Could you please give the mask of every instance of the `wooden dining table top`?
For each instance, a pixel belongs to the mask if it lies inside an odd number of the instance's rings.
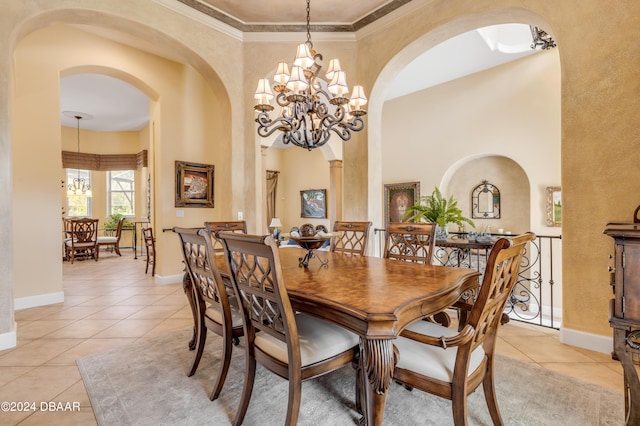
[[[311,259],[307,268],[300,266],[299,259],[306,251],[296,248],[282,248],[278,251],[286,287],[294,308],[314,314],[319,314],[328,319],[338,323],[367,338],[395,338],[404,327],[418,319],[423,318],[455,303],[463,292],[477,286],[479,273],[470,269],[418,264],[367,256],[357,256],[326,251],[315,251],[313,256],[318,256],[328,261],[325,267],[316,259]]]

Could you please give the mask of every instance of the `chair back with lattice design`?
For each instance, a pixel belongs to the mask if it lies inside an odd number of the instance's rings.
[[[81,247],[86,244],[92,244],[97,241],[98,219],[83,218],[81,219],[76,219],[71,221],[72,234],[73,238],[74,246]]]
[[[387,223],[384,253],[385,258],[410,262],[417,263],[431,264],[435,243],[435,233],[436,225],[429,223],[394,223]]]
[[[237,232],[245,234],[247,233],[247,228],[246,221],[208,221],[204,223],[205,229],[208,231],[212,240],[213,248],[214,252],[219,253],[224,252],[222,243],[216,238],[216,233],[219,231],[224,231]]]
[[[510,239],[502,238],[495,242],[491,250],[478,296],[472,308],[467,321],[475,330],[471,345],[471,351],[485,340],[489,336],[493,336],[497,330],[507,301],[518,278],[527,244],[535,238],[535,234],[529,232]],[[493,347],[485,348],[485,352],[493,352]],[[492,346],[496,343],[492,341]]]
[[[335,221],[333,229],[333,233],[337,233],[339,235],[334,236],[331,243],[331,251],[338,252],[361,255],[365,255],[368,241],[369,232],[372,222],[351,222]]]
[[[270,235],[262,236],[225,232],[219,232],[218,237],[223,243],[225,250],[225,255],[231,274],[231,279],[236,295],[240,301],[248,344],[252,344],[256,331],[266,333],[286,343],[294,353],[291,363],[300,363],[299,346],[297,342],[298,336],[294,313],[282,278],[282,274],[276,241]]]
[[[228,324],[232,321],[228,297],[213,257],[213,249],[211,239],[207,230],[203,229],[184,228],[174,227],[173,231],[179,235],[184,262],[192,282],[200,315],[204,312],[207,306],[217,309]]]

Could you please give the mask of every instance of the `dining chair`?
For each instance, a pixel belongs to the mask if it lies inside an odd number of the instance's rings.
[[[127,218],[123,217],[118,220],[115,236],[98,236],[97,239],[98,249],[104,246],[108,247],[112,247],[118,256],[121,256],[120,249],[119,245],[121,237],[123,225],[126,219]]]
[[[222,231],[239,232],[245,234],[247,233],[247,228],[246,221],[208,221],[204,222],[205,229],[208,231],[212,239],[214,251],[217,253],[223,253],[224,249],[222,243],[217,239],[216,234],[218,231]]]
[[[65,258],[69,260],[72,264],[76,258],[92,258],[98,262],[99,253],[97,245],[97,237],[98,219],[82,218],[68,221],[71,231],[71,237],[65,240]]]
[[[146,261],[145,273],[146,275],[150,266],[152,266],[152,271],[151,275],[154,276],[155,275],[156,261],[156,256],[155,239],[152,227],[148,226],[149,227],[142,228],[143,237],[145,245],[146,255]]]
[[[330,251],[361,255],[365,255],[369,236],[369,232],[372,222],[355,222],[335,221],[333,228],[333,233],[339,234],[332,238]]]
[[[242,319],[236,298],[230,298],[216,266],[211,239],[206,229],[181,228],[174,226],[173,231],[179,235],[184,262],[191,281],[192,296],[195,303],[197,323],[196,325],[195,354],[191,367],[187,374],[190,378],[196,372],[204,350],[208,329],[222,337],[222,360],[214,386],[210,396],[211,401],[217,399],[223,387],[230,365],[233,345],[239,345],[239,339],[243,334]]]
[[[431,223],[419,223],[391,222],[387,224],[385,236],[384,258],[416,263],[431,264],[434,251],[436,225]]]
[[[240,301],[246,340],[245,375],[243,392],[233,425],[242,425],[249,404],[254,384],[257,362],[272,372],[289,381],[288,403],[285,425],[296,425],[301,399],[301,382],[353,363],[358,352],[359,337],[350,331],[322,319],[294,312],[283,279],[277,243],[270,234],[266,236],[246,235],[220,231],[217,236],[222,239],[235,293]]]
[[[507,300],[517,280],[523,256],[528,243],[536,237],[533,233],[525,233],[510,240],[503,237],[495,242],[489,256],[481,287],[465,323],[461,324],[458,331],[430,322],[418,321],[408,326],[395,342],[397,353],[397,361],[393,375],[395,380],[410,389],[415,388],[451,400],[454,425],[467,425],[467,396],[482,384],[487,405],[494,424],[503,425],[495,393],[493,370],[496,339],[501,317]]]

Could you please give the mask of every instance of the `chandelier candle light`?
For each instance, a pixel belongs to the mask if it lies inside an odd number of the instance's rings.
[[[93,116],[83,113],[71,111],[63,111],[64,116],[75,118],[77,121],[77,133],[78,155],[77,174],[77,178],[74,178],[73,181],[68,184],[67,196],[83,195],[87,197],[92,197],[92,193],[90,187],[85,180],[86,179],[80,177],[80,169],[79,165],[80,161],[80,119],[91,120]]]
[[[282,139],[283,144],[292,143],[297,146],[310,150],[324,145],[329,139],[332,131],[344,141],[350,140],[352,132],[361,131],[364,127],[363,117],[366,113],[364,107],[367,102],[363,87],[359,85],[354,86],[352,96],[348,99],[349,90],[346,79],[346,73],[342,70],[338,59],[332,59],[325,75],[328,82],[328,94],[317,79],[321,66],[316,60],[322,60],[322,55],[314,51],[310,35],[310,0],[307,0],[306,18],[307,42],[298,45],[296,56],[290,71],[287,63],[283,61],[278,64],[274,79],[273,89],[277,94],[275,100],[281,108],[280,116],[273,118],[268,114],[275,109],[270,103],[274,96],[268,79],[260,79],[255,94],[258,127],[257,131],[260,136],[267,137],[278,131],[283,132]]]

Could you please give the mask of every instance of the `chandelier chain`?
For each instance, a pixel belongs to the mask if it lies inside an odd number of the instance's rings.
[[[307,0],[306,15],[306,21],[307,41],[307,45],[312,49],[313,45],[311,41],[310,28],[310,0]]]

